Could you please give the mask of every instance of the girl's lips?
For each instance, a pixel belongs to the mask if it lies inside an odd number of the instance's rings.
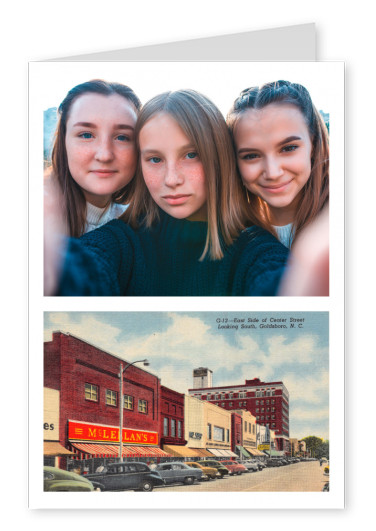
[[[173,205],[180,205],[185,203],[186,201],[190,196],[190,194],[184,194],[186,195],[180,194],[176,195],[172,195],[164,196],[163,198],[168,204]]]
[[[94,174],[98,177],[103,178],[112,177],[116,172],[116,170],[93,170],[90,172]]]
[[[291,180],[287,182],[276,186],[269,186],[261,185],[262,188],[267,191],[271,193],[277,193],[285,190],[285,189],[291,182]]]

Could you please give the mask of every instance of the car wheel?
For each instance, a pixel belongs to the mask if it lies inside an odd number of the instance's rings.
[[[192,485],[194,482],[194,478],[190,476],[189,476],[185,478],[185,484],[190,485]]]
[[[141,485],[140,490],[146,492],[151,492],[153,489],[153,484],[149,481],[144,481]]]

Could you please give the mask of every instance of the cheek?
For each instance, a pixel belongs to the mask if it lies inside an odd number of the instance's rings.
[[[137,162],[137,154],[135,149],[129,149],[129,150],[122,152],[119,156],[124,171],[129,171],[130,173],[134,173],[136,168]]]
[[[91,157],[92,155],[90,148],[85,146],[77,146],[73,143],[66,142],[66,146],[67,156],[69,167],[74,166],[77,172]]]
[[[194,165],[191,163],[187,163],[183,162],[182,164],[177,166],[177,171],[183,176],[185,181],[188,180],[191,185],[196,189],[201,190],[206,187],[206,182],[204,170],[203,166],[200,162]]]
[[[250,185],[254,184],[257,180],[258,174],[259,173],[254,165],[253,167],[249,164],[245,163],[241,161],[238,161],[238,165],[240,174],[244,184]]]
[[[148,164],[141,163],[143,177],[146,185],[150,192],[152,194],[158,190],[162,186],[162,182],[163,178],[161,168],[156,167],[152,167]]]

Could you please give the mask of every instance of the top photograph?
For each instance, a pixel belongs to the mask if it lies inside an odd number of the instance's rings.
[[[332,129],[332,104],[336,91],[343,99],[343,71],[329,79],[316,63],[144,63],[45,64],[42,71],[49,74],[47,83],[31,73],[31,102],[36,91],[43,111],[43,188],[44,233],[43,242],[43,290],[45,296],[236,296],[268,297],[279,296],[330,296],[330,222],[332,209],[329,205],[329,146]]]

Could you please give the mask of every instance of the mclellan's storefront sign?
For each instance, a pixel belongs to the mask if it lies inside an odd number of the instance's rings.
[[[119,443],[119,427],[100,425],[68,420],[68,439],[71,441],[81,441],[107,443]],[[122,443],[135,445],[140,444],[144,446],[147,445],[158,445],[158,433],[148,431],[123,428],[122,437]]]

